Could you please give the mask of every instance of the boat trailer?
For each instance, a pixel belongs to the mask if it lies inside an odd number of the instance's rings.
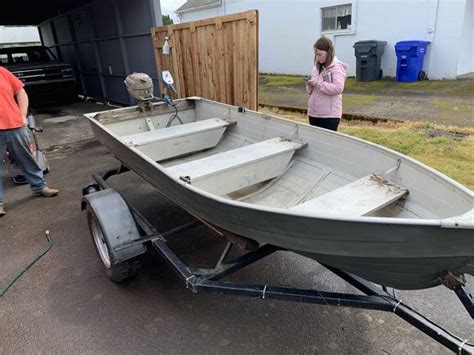
[[[123,164],[119,168],[92,175],[95,182],[84,187],[82,191],[83,196],[81,208],[86,211],[92,238],[108,276],[115,282],[123,281],[135,275],[139,266],[139,257],[149,249],[155,249],[181,278],[185,287],[195,293],[203,291],[225,295],[237,295],[258,298],[347,307],[392,312],[452,351],[459,354],[474,354],[474,345],[450,332],[389,293],[386,287],[380,287],[360,277],[324,264],[323,266],[363,293],[365,295],[272,286],[268,285],[248,284],[227,282],[222,279],[282,249],[269,245],[259,246],[247,239],[233,235],[226,235],[216,228],[203,221],[189,222],[161,234],[135,207],[129,204],[107,181],[110,177],[129,171]],[[188,267],[167,245],[167,238],[205,224],[211,232],[221,236],[226,236],[229,240],[214,268],[210,269]],[[454,291],[470,316],[474,320],[474,295],[463,282],[453,275],[447,274],[443,283]],[[248,251],[231,261],[225,261],[232,248],[237,243]]]

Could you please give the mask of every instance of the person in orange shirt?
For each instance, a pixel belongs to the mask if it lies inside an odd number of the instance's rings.
[[[0,66],[0,218],[6,214],[3,202],[3,188],[1,180],[4,156],[7,148],[30,185],[34,196],[52,197],[57,195],[59,191],[48,187],[41,169],[29,150],[30,138],[27,131],[26,122],[26,117],[28,109],[28,97],[22,82],[6,69]]]

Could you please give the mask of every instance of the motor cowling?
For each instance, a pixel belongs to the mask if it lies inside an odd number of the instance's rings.
[[[149,75],[142,73],[134,73],[127,76],[124,82],[126,86],[127,90],[131,96],[135,98],[139,101],[148,101],[154,98],[153,93],[153,82]]]

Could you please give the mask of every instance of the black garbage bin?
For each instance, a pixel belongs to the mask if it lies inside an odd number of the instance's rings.
[[[378,80],[382,78],[383,74],[381,67],[381,58],[384,52],[386,41],[368,40],[364,41],[358,41],[353,46],[355,50],[356,62],[356,80],[364,82]]]

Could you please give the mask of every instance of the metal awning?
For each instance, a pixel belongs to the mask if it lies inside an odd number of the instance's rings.
[[[48,19],[52,18],[78,8],[94,1],[95,0],[47,0],[43,1],[33,0],[24,0],[22,1],[9,1],[3,5],[3,9],[0,13],[0,25],[37,25]]]

